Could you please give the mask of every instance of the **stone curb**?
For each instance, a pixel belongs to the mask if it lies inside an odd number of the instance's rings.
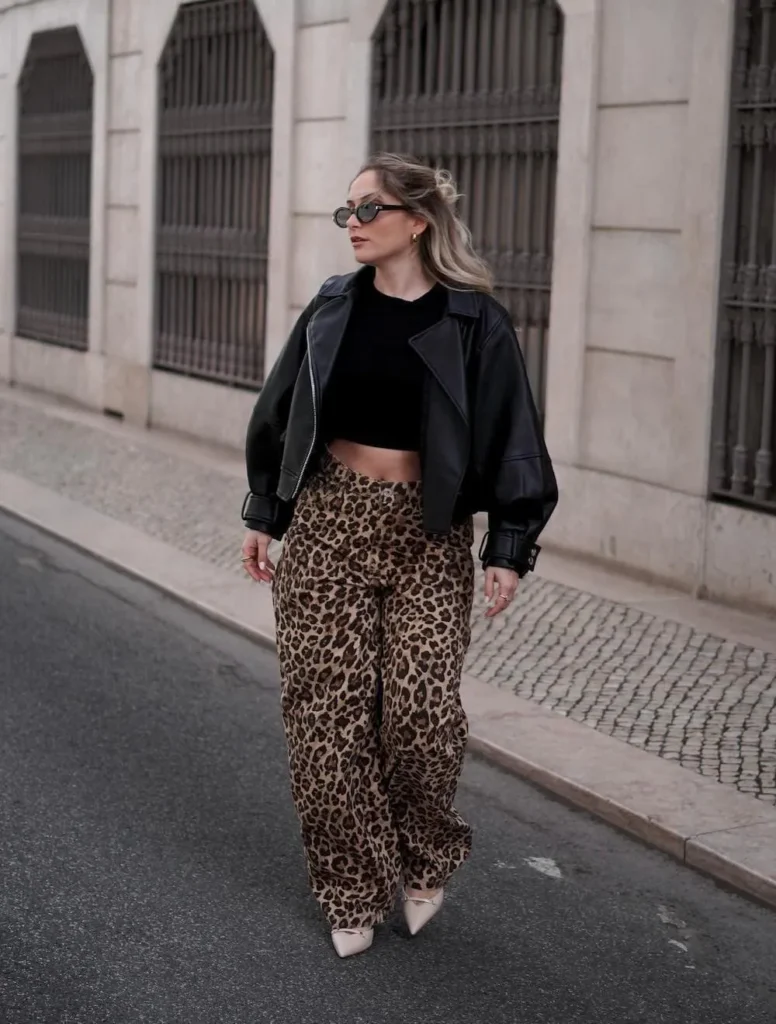
[[[776,908],[776,808],[645,752],[473,678],[465,676],[462,693],[470,724],[469,750],[572,805],[586,811],[742,893]],[[12,474],[0,471],[0,509],[170,596],[185,605],[271,649],[275,648],[271,603],[268,592],[227,571],[205,563],[135,529]]]
[[[559,773],[547,766],[530,761],[516,752],[505,748],[472,732],[469,739],[469,751],[555,796],[571,806],[589,813],[650,846],[670,855],[684,864],[745,895],[776,909],[776,877],[772,870],[773,854],[766,853],[764,859],[769,862],[763,871],[758,865],[767,843],[773,849],[776,842],[776,823],[769,819],[756,823],[685,836],[648,815],[618,802]],[[753,851],[748,864],[734,848],[726,853],[724,839],[736,832],[746,833],[749,840],[757,839],[757,849]]]

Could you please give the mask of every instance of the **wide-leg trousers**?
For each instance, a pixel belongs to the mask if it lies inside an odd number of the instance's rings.
[[[459,695],[462,667],[469,642],[474,580],[471,520],[453,527],[449,535],[438,537],[423,533],[420,484],[383,482],[358,474],[328,454],[301,494],[283,548],[273,587],[282,688],[281,702],[290,763],[292,796],[300,822],[311,888],[333,928],[367,927],[382,921],[394,906],[399,883],[418,889],[440,888],[469,855],[472,831],[453,807],[467,739],[467,723]]]

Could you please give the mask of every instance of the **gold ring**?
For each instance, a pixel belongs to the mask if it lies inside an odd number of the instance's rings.
[[[500,600],[508,603],[512,599],[506,595],[499,595],[498,600]]]
[[[246,556],[248,557],[243,557],[241,558],[241,562],[245,563],[246,562],[255,561],[255,557],[253,556]]]

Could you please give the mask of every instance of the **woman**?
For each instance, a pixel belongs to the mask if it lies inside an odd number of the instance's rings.
[[[273,584],[285,725],[295,806],[299,817],[312,889],[329,920],[337,953],[344,957],[370,948],[374,927],[390,913],[402,880],[405,918],[414,935],[442,906],[444,885],[470,853],[471,830],[452,806],[468,736],[459,690],[473,601],[472,513],[487,510],[490,529],[481,550],[489,617],[500,613],[512,600],[520,577],[535,566],[536,542],[557,501],[556,484],[512,324],[505,310],[491,297],[491,279],[455,212],[457,193],[447,173],[386,153],[371,160],[360,170],[333,221],[348,232],[360,272],[328,280],[301,316],[259,396],[247,433],[248,494],[243,507],[243,561],[253,580]],[[267,554],[270,541],[286,535],[277,573]]]

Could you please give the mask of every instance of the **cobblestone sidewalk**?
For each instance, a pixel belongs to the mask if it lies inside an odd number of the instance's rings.
[[[705,634],[689,627],[534,576],[526,577],[510,610],[491,622],[476,613],[467,669],[472,675],[637,746],[776,805],[776,655]],[[137,432],[104,429],[32,406],[6,393],[0,395],[0,467],[128,524],[204,560],[237,573],[241,571],[235,556],[240,539],[239,509],[245,485],[234,469],[172,453]]]

